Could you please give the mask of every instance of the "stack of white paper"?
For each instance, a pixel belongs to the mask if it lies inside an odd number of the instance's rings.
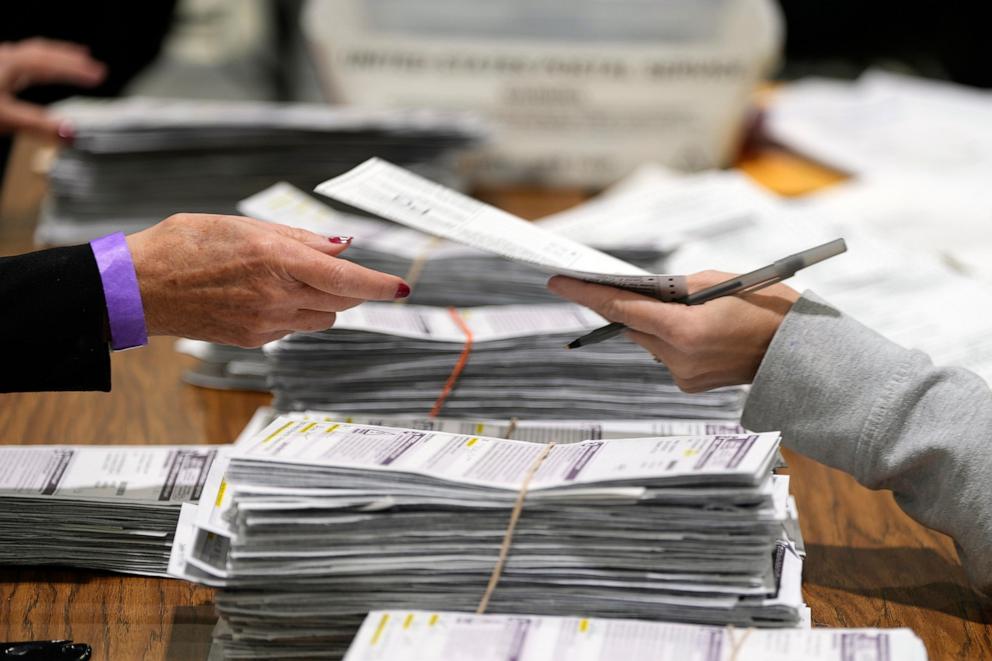
[[[0,446],[0,564],[58,564],[153,575],[164,575],[182,502],[197,502],[218,449],[201,446]]]
[[[266,346],[268,383],[275,396],[275,406],[282,410],[326,409],[378,415],[397,414],[427,415],[434,407],[466,348],[466,330],[471,333],[472,345],[441,411],[451,417],[591,418],[700,418],[737,419],[743,394],[740,388],[726,388],[699,394],[685,394],[675,385],[669,372],[638,346],[624,338],[571,352],[564,347],[571,340],[607,322],[584,307],[571,304],[479,307],[455,310],[435,307],[368,303],[339,314],[334,329],[319,333],[295,334]]]
[[[511,661],[612,661],[688,659],[703,661],[849,661],[855,658],[859,661],[927,661],[925,644],[909,629],[829,629],[737,630],[721,627],[579,617],[476,615],[468,613],[394,610],[369,612],[344,661]]]
[[[473,610],[484,593],[525,475],[536,466],[505,568],[488,606],[491,612],[565,615],[580,610],[600,617],[637,617],[748,626],[796,625],[803,611],[800,588],[801,559],[784,528],[796,518],[788,499],[788,478],[770,474],[777,459],[778,434],[588,440],[553,446],[539,465],[534,465],[546,444],[451,433],[331,422],[282,416],[251,438],[236,445],[223,478],[212,474],[194,521],[180,528],[169,572],[223,588],[216,603],[232,635],[229,652],[261,658],[342,652],[367,611],[383,607]]]
[[[283,179],[309,188],[329,173],[342,172],[376,153],[441,176],[450,176],[452,151],[476,142],[483,136],[482,125],[469,117],[452,113],[404,111],[375,112],[315,105],[129,98],[111,101],[73,101],[62,105],[59,113],[73,122],[77,134],[72,146],[61,151],[50,173],[50,194],[37,235],[41,242],[62,243],[82,241],[116,230],[135,231],[180,211],[234,213],[235,201]]]

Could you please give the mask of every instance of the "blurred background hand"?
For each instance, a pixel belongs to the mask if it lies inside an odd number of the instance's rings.
[[[33,38],[13,43],[0,43],[0,133],[27,131],[46,137],[72,138],[70,127],[61,127],[61,121],[41,106],[16,98],[16,93],[32,85],[62,83],[87,88],[95,87],[103,81],[107,72],[105,66],[91,57],[86,47],[67,42],[38,38]]]
[[[672,372],[676,384],[685,392],[699,392],[719,387],[751,382],[778,327],[799,296],[798,292],[785,285],[777,284],[745,296],[725,296],[700,305],[689,306],[676,303],[664,303],[652,298],[619,289],[556,276],[547,283],[551,291],[569,300],[586,306],[611,321],[622,323],[630,328],[629,337],[650,352]],[[688,276],[689,292],[700,290],[730,278],[733,274],[710,270]]]
[[[389,300],[408,296],[411,288],[398,276],[381,273],[336,257],[348,247],[348,237],[325,237],[303,230],[242,217],[201,214],[177,214],[152,227],[127,237],[139,284],[149,335],[172,335],[254,348],[294,331],[321,331],[334,325],[335,312],[351,308],[366,300]]]

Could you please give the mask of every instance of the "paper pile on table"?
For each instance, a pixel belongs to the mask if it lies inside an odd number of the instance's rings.
[[[784,87],[769,108],[766,127],[773,138],[791,148],[855,175],[854,180],[828,189],[816,199],[828,200],[836,220],[847,219],[861,227],[877,230],[888,242],[940,256],[960,270],[983,279],[985,287],[992,282],[992,196],[988,182],[992,174],[992,95],[987,91],[950,83],[870,70],[854,82],[811,78]]]
[[[280,417],[249,440],[237,444],[222,477],[212,474],[198,512],[188,512],[178,534],[169,572],[222,588],[216,604],[232,635],[224,645],[228,657],[334,656],[343,652],[366,612],[378,608],[475,610],[486,588],[526,473],[536,467],[501,578],[489,603],[490,612],[566,615],[579,610],[597,617],[630,617],[753,626],[795,626],[804,612],[800,590],[801,558],[784,527],[796,518],[788,497],[788,477],[771,475],[779,442],[777,433],[580,441],[552,447],[541,464],[534,462],[548,447],[544,444],[459,434]]]
[[[373,611],[366,617],[344,661],[460,661],[471,658],[480,661],[574,661],[578,659],[604,661],[630,661],[636,659],[698,659],[702,661],[847,661],[855,658],[859,661],[927,661],[926,647],[911,629],[830,629],[738,630],[722,627],[578,617],[483,615],[438,611]]]
[[[428,415],[441,399],[439,411],[450,417],[646,419],[667,418],[738,419],[744,392],[739,388],[725,388],[698,394],[685,394],[675,385],[669,372],[645,351],[625,338],[573,351],[564,348],[569,341],[607,322],[584,307],[567,303],[523,306],[492,306],[458,309],[378,303],[367,303],[339,314],[335,327],[325,332],[295,334],[266,346],[268,385],[275,396],[274,405],[281,410],[325,409],[377,415],[401,414]],[[464,353],[467,357],[446,399],[441,394]],[[471,348],[466,350],[466,330],[472,334]]]
[[[37,565],[65,565],[151,575],[165,575],[182,502],[197,502],[218,449],[204,446],[0,446],[0,564]]]
[[[467,115],[428,111],[375,111],[302,104],[130,98],[110,101],[73,101],[60,105],[59,113],[72,122],[77,133],[72,146],[61,150],[50,172],[50,192],[37,235],[40,242],[67,243],[87,240],[112,231],[136,231],[179,211],[234,213],[234,202],[282,179],[309,188],[320,181],[319,175],[343,172],[376,153],[451,180],[453,151],[478,142],[485,133],[481,124]]]

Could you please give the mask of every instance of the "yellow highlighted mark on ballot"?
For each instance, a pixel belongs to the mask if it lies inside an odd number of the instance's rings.
[[[587,633],[589,626],[589,620],[585,618],[582,618],[579,623],[579,631],[583,633]]]
[[[288,422],[264,439],[262,443],[267,443],[276,437],[288,428],[297,423],[294,421]]]
[[[389,614],[383,614],[377,627],[370,641],[370,645],[376,645],[380,638],[390,618]]]
[[[439,616],[435,613],[436,614],[432,614],[429,620],[429,626],[433,626],[438,622],[439,618]]]
[[[699,451],[695,449],[689,448],[691,449],[686,449],[683,453],[684,457],[691,457],[696,455],[699,454]]]
[[[317,423],[316,422],[312,422],[308,424],[305,427],[300,430],[300,433],[304,433],[308,431],[317,425]]]
[[[485,427],[483,423],[476,423],[475,433],[480,435],[484,434],[484,431]]]
[[[466,444],[467,447],[471,447],[477,443],[478,439],[477,437],[472,437]]]
[[[403,624],[403,629],[409,629],[414,621],[414,614],[410,613],[405,617]]]
[[[222,479],[219,486],[215,502],[215,507],[220,507],[223,501],[224,494],[226,489],[226,480]]]
[[[334,431],[340,427],[340,424],[334,424],[326,429],[325,433],[329,434],[334,432]]]

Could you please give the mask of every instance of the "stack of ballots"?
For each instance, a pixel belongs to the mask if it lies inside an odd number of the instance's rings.
[[[461,309],[379,303],[367,303],[339,314],[335,327],[325,332],[295,334],[266,346],[268,384],[275,396],[275,406],[281,410],[323,409],[375,415],[404,414],[536,419],[617,418],[686,418],[737,419],[744,391],[736,387],[695,394],[681,393],[668,371],[637,345],[624,339],[569,352],[564,346],[571,340],[607,322],[584,307],[568,303],[524,306],[488,306]]]
[[[801,557],[785,530],[791,518],[787,477],[772,475],[779,441],[778,433],[592,440],[559,444],[312,420],[286,415],[234,448],[229,463],[212,473],[198,507],[183,512],[169,573],[222,588],[216,602],[224,624],[219,641],[230,658],[335,657],[342,653],[367,612],[382,608],[495,612],[638,618],[752,626],[794,626],[806,614],[800,592]]]
[[[33,446],[0,446],[0,564],[55,564],[151,575],[165,575],[182,503],[197,501],[218,449],[201,446]]]
[[[60,114],[72,122],[77,135],[71,147],[61,150],[50,172],[50,192],[38,231],[38,240],[49,243],[67,243],[87,240],[112,230],[136,231],[179,211],[234,213],[234,202],[284,178],[306,188],[318,183],[320,174],[344,171],[374,154],[385,155],[436,176],[450,176],[454,151],[474,144],[486,135],[481,123],[467,115],[429,111],[374,111],[316,105],[130,98],[110,101],[70,101],[60,107]]]

